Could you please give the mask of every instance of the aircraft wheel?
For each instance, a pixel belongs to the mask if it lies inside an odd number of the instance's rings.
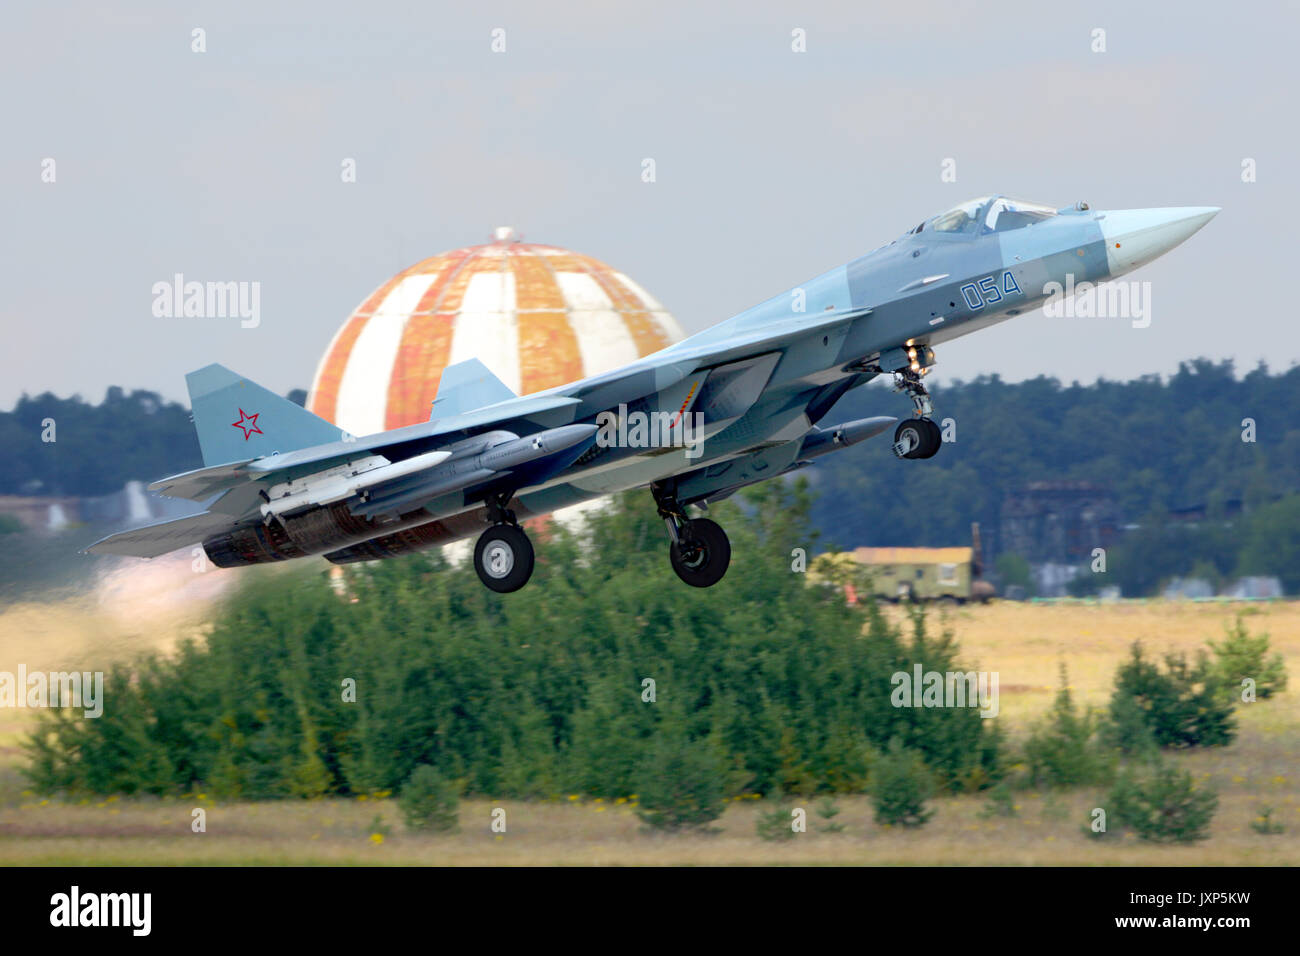
[[[724,530],[714,521],[702,518],[683,522],[680,531],[681,544],[670,544],[670,558],[673,569],[680,579],[689,585],[702,588],[712,586],[722,579],[728,569],[731,552],[729,540]]]
[[[534,565],[534,550],[525,532],[515,524],[497,524],[485,531],[478,540],[474,554],[474,567],[481,581],[488,588],[499,593],[510,593],[523,587],[530,578]]]
[[[942,434],[938,425],[929,418],[913,418],[902,421],[896,430],[893,449],[897,457],[911,459],[925,459],[935,456],[942,444]]]

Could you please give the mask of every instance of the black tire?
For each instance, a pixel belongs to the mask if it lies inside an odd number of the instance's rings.
[[[530,579],[534,566],[534,550],[525,532],[516,525],[500,524],[491,527],[479,537],[474,554],[474,567],[480,579],[485,586],[498,593],[509,593],[521,589]]]
[[[900,457],[909,459],[926,459],[934,456],[939,450],[942,444],[942,434],[938,424],[927,418],[910,418],[900,423],[896,430],[894,439],[896,443],[904,440],[905,435],[911,437],[912,448]]]
[[[679,578],[688,585],[702,588],[712,586],[722,579],[729,565],[731,552],[729,540],[724,530],[714,521],[702,518],[684,522],[680,531],[681,544],[670,544],[670,559],[673,569]]]

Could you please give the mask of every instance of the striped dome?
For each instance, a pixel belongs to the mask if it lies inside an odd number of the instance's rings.
[[[462,248],[426,259],[392,277],[365,300],[337,332],[317,368],[307,408],[353,434],[364,435],[426,421],[445,366],[476,356],[517,394],[528,394],[613,369],[679,341],[684,335],[674,318],[647,292],[622,273],[593,258],[556,247],[520,241],[504,226],[490,244]]]

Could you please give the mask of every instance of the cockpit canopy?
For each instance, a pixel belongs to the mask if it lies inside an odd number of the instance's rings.
[[[1001,196],[986,196],[967,201],[922,223],[912,230],[913,234],[928,232],[951,234],[981,235],[996,232],[1002,232],[1029,226],[1057,215],[1057,211],[1050,206]]]

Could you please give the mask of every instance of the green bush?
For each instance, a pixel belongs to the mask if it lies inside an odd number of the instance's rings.
[[[844,824],[836,822],[834,819],[842,810],[832,798],[827,797],[818,803],[816,810],[817,814],[824,822],[818,825],[819,831],[825,833],[839,833],[844,831]]]
[[[1266,699],[1285,689],[1287,678],[1283,657],[1279,652],[1269,656],[1269,637],[1265,632],[1252,637],[1240,615],[1232,626],[1226,626],[1226,638],[1220,642],[1208,642],[1215,656],[1213,671],[1223,685],[1226,694],[1235,701],[1240,699],[1243,681],[1248,678],[1255,681],[1255,696],[1260,700]]]
[[[712,738],[734,792],[789,790],[807,795],[864,791],[874,756],[893,736],[921,755],[943,789],[979,788],[998,775],[999,732],[973,708],[900,708],[890,705],[891,675],[899,670],[959,670],[952,638],[928,634],[923,613],[900,630],[873,609],[851,608],[790,570],[791,545],[812,546],[804,490],[775,481],[757,488],[746,511],[724,502],[717,510],[733,541],[737,567],[708,593],[681,586],[668,567],[663,526],[641,496],[622,499],[591,518],[581,535],[556,524],[543,545],[527,596],[500,596],[484,589],[469,563],[451,567],[437,552],[346,568],[347,599],[341,599],[318,563],[244,569],[206,639],[108,674],[105,714],[92,722],[45,712],[28,747],[33,788],[49,792],[181,794],[201,787],[220,799],[256,799],[398,791],[420,764],[433,765],[472,795],[538,799],[570,792],[613,800],[640,791],[639,772],[669,729],[664,717],[672,707],[676,732],[689,741]],[[643,699],[646,678],[655,680],[657,701]]]
[[[1113,774],[1113,762],[1100,739],[1100,721],[1090,708],[1080,714],[1071,697],[1066,670],[1062,664],[1060,677],[1061,685],[1049,714],[1033,728],[1024,748],[1031,783],[1035,785],[1064,788],[1106,782]]]
[[[1250,823],[1252,830],[1262,835],[1276,835],[1284,832],[1285,828],[1282,824],[1273,819],[1274,807],[1262,807]]]
[[[1227,745],[1236,737],[1235,716],[1231,701],[1224,696],[1222,679],[1212,670],[1206,653],[1199,652],[1195,666],[1189,665],[1184,655],[1166,655],[1164,671],[1155,663],[1144,658],[1140,644],[1134,643],[1129,660],[1117,671],[1110,705],[1108,730],[1110,742],[1127,753],[1139,752],[1151,745],[1162,748]]]
[[[407,828],[416,831],[451,832],[458,828],[458,789],[454,783],[444,778],[433,766],[421,765],[414,770],[399,794],[398,802]]]
[[[637,793],[639,802],[636,813],[651,829],[671,831],[705,828],[724,813],[728,789],[727,768],[708,739],[691,741],[675,734],[664,736],[652,750],[640,773]]]
[[[1190,772],[1180,769],[1167,759],[1157,758],[1139,767],[1128,766],[1121,771],[1109,796],[1108,832],[1114,833],[1123,829],[1131,829],[1143,840],[1160,843],[1192,843],[1207,838],[1209,825],[1217,808],[1218,798],[1215,792],[1197,787]]]
[[[934,790],[932,778],[920,755],[904,748],[898,739],[892,740],[887,751],[876,763],[873,769],[871,796],[875,810],[875,820],[882,825],[916,827],[924,825],[933,814],[933,810],[925,807],[925,803],[932,795]]]
[[[987,819],[997,817],[1010,818],[1018,815],[1014,794],[1008,782],[1003,780],[989,789],[987,799],[980,812],[980,816]]]
[[[784,793],[769,795],[764,804],[772,804],[771,809],[760,812],[756,822],[756,833],[763,840],[772,842],[792,839],[796,834],[792,827],[793,818],[791,802]]]

